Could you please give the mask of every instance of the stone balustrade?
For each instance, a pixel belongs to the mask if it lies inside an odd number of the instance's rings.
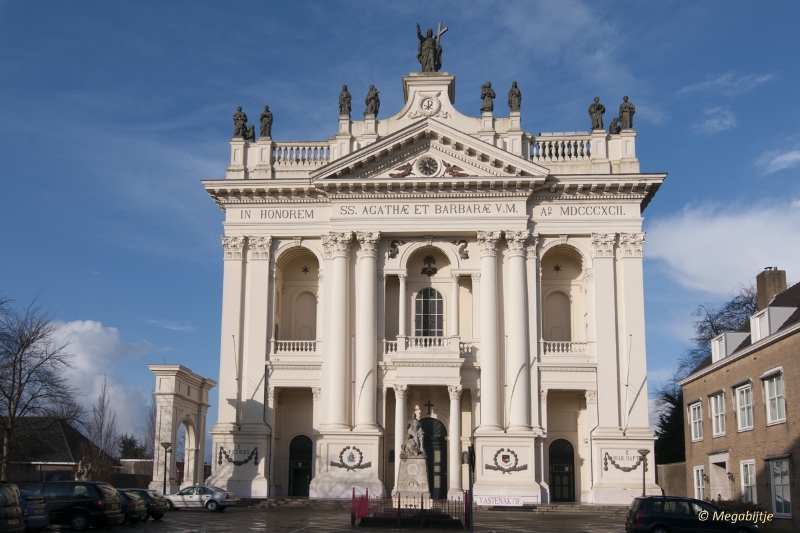
[[[573,134],[575,135],[541,136],[529,137],[529,151],[528,158],[532,161],[546,166],[553,163],[560,163],[589,161],[591,156],[591,139],[589,134]]]
[[[397,341],[389,341],[384,339],[383,343],[384,345],[384,354],[392,353],[396,353],[397,351]]]
[[[581,354],[588,354],[588,343],[584,342],[556,341],[540,341],[541,345],[541,354],[546,355]]]
[[[297,340],[282,341],[272,340],[272,354],[312,354],[317,352],[317,341],[295,341]]]
[[[284,170],[288,169],[297,170],[312,170],[327,164],[331,159],[329,145],[327,141],[308,141],[304,142],[280,142],[274,143],[273,154],[273,165],[276,170]]]

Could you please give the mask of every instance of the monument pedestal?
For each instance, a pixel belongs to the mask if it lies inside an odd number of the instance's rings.
[[[427,459],[425,455],[411,456],[404,452],[400,454],[400,463],[398,471],[398,481],[393,492],[393,497],[399,495],[403,498],[413,498],[419,500],[421,494],[427,500],[431,500],[431,495],[428,481],[427,464]]]

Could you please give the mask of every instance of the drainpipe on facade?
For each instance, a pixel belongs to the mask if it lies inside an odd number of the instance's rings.
[[[593,433],[599,426],[599,422],[589,433],[589,458],[590,480],[590,490],[592,490],[592,503],[594,503],[593,484],[593,463],[592,459],[593,455],[592,442]]]

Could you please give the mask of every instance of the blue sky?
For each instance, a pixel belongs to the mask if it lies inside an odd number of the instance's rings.
[[[609,110],[607,123],[625,94],[636,106],[637,149],[643,172],[669,172],[668,179],[646,211],[645,273],[650,379],[664,379],[691,335],[691,312],[700,302],[721,302],[737,284],[749,284],[766,265],[786,268],[789,280],[800,280],[800,139],[798,2],[480,2],[325,2],[22,2],[0,1],[0,176],[3,186],[0,287],[4,295],[26,302],[37,295],[63,324],[61,335],[73,339],[80,370],[74,376],[90,400],[103,374],[108,375],[123,430],[137,432],[143,424],[142,408],[153,382],[146,363],[180,363],[205,376],[218,377],[222,255],[220,241],[222,214],[205,193],[199,180],[225,177],[234,108],[240,104],[253,120],[267,103],[274,114],[273,138],[277,140],[320,140],[335,134],[340,86],[346,83],[353,94],[355,115],[370,83],[381,91],[381,116],[391,116],[402,106],[402,76],[417,70],[415,24],[430,27],[441,21],[450,28],[443,40],[443,69],[456,75],[456,108],[477,117],[481,84],[490,79],[500,95],[516,79],[523,93],[523,127],[530,132],[588,130],[587,107],[598,94]]]

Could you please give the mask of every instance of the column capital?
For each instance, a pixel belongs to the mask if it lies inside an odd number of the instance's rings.
[[[276,388],[274,387],[268,387],[267,390],[267,397],[270,403],[273,403],[275,399],[276,392]]]
[[[597,404],[597,390],[589,390],[585,391],[585,399],[587,404]]]
[[[481,274],[479,273],[475,273],[471,274],[472,283],[479,282],[480,282],[481,276]]]
[[[324,252],[325,258],[348,257],[352,240],[352,232],[331,232],[327,235],[323,235],[322,240]]]
[[[481,253],[481,257],[496,257],[497,253],[497,243],[501,236],[501,231],[477,231],[477,238]]]
[[[529,237],[527,242],[526,249],[527,259],[537,259],[537,254],[539,238],[539,234],[534,234]]]
[[[643,245],[645,238],[645,233],[620,233],[620,246],[622,250],[622,258],[641,258],[643,255]]]
[[[363,256],[370,257],[376,257],[377,253],[377,244],[380,239],[380,232],[357,232],[356,236],[361,246],[361,249]]]
[[[241,259],[245,240],[244,237],[221,236],[222,245],[224,250],[224,260]]]
[[[393,387],[395,394],[395,398],[398,399],[405,400],[407,397],[408,389],[408,385],[394,385]]]
[[[320,401],[322,398],[322,389],[318,387],[315,387],[311,388],[312,393],[313,401]]]
[[[504,232],[510,254],[513,257],[521,257],[525,256],[525,247],[530,235],[529,230],[524,230],[520,231],[506,231]]]
[[[539,391],[540,397],[540,403],[542,404],[546,404],[547,402],[548,389],[542,389]]]
[[[450,278],[451,276],[451,282],[458,282],[460,277],[460,274],[456,273],[451,273]]]
[[[591,235],[592,251],[592,256],[595,258],[601,257],[612,258],[614,257],[614,247],[616,240],[616,233],[600,234],[594,233]]]
[[[401,283],[405,283],[407,279],[407,274],[403,273],[399,274],[397,274],[398,278]]]
[[[448,385],[448,391],[450,400],[459,400],[461,396],[463,388],[462,385]]]
[[[248,236],[247,239],[251,259],[268,260],[270,256],[270,251],[272,240],[271,236]]]

